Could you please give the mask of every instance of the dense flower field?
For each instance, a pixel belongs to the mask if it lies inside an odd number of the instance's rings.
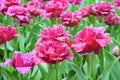
[[[0,0],[0,80],[120,80],[120,75],[119,77],[120,71],[120,0]]]

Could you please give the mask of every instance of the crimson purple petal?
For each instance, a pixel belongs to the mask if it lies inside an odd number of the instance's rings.
[[[70,3],[75,4],[81,4],[82,0],[69,0]]]

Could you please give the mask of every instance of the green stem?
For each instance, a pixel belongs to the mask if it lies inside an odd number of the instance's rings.
[[[23,80],[22,77],[24,76],[21,74],[20,73],[19,80]]]
[[[56,62],[55,67],[55,72],[56,78],[54,79],[58,80],[62,80],[61,71],[59,71],[60,69],[60,63],[58,62]]]
[[[45,78],[49,78],[49,76],[47,77],[45,76],[50,74],[51,73],[48,74],[45,69],[44,69],[42,65],[37,65],[42,75],[42,78],[44,78],[44,80],[49,80]]]
[[[95,71],[96,65],[95,54],[89,54],[85,56],[87,63],[87,70],[88,76],[88,80],[95,80],[96,74],[96,69]]]
[[[98,54],[98,55],[100,62],[100,72],[98,73],[102,73],[104,71],[105,67],[105,62],[104,51],[103,52],[104,48],[103,47],[100,54]]]
[[[113,38],[112,37],[113,42],[120,48],[120,45],[118,41]]]
[[[52,65],[51,63],[49,66],[49,70],[48,79],[46,80],[62,80],[62,78],[61,74],[59,70],[59,63],[57,61],[56,64]]]
[[[58,67],[57,62],[55,66],[56,66],[55,70],[56,68],[56,80],[59,80],[58,75]]]
[[[70,11],[74,12],[75,8],[75,5],[74,4],[70,4],[72,5],[72,10]]]
[[[73,28],[75,27],[70,27],[70,34],[72,34]]]
[[[89,77],[91,74],[91,70],[90,67],[91,69],[90,62],[90,57],[91,59],[90,54],[89,54],[84,57],[86,57],[87,65],[87,70]]]
[[[115,35],[114,34],[114,26],[110,26],[109,29],[111,36]]]
[[[22,34],[22,36],[18,38],[18,42],[19,48],[22,53],[25,53],[24,43],[25,43],[23,40],[25,33],[25,28],[24,27],[20,25],[20,21],[18,21],[18,25],[17,28],[18,34]],[[21,32],[22,31],[24,32]]]
[[[4,45],[4,60],[8,59],[7,58],[7,44],[6,43],[8,42],[5,42]]]
[[[57,20],[58,22],[57,18],[52,17],[51,19],[52,25],[57,24]]]
[[[50,63],[49,68],[48,80],[53,80],[53,65],[51,64]]]

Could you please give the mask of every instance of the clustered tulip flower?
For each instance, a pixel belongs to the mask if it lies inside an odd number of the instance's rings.
[[[105,33],[105,28],[103,27],[97,27],[95,28],[91,25],[87,27],[85,27],[81,30],[83,31],[80,31],[76,34],[73,42],[68,40],[67,41],[68,45],[77,52],[81,54],[88,53],[92,52],[99,53],[102,47],[106,46],[111,40],[111,38],[110,38],[108,33]]]
[[[97,3],[94,7],[96,7],[93,9],[95,9],[97,14],[100,15],[105,15],[109,14],[109,13],[114,11],[113,7],[111,2],[101,2]]]
[[[40,10],[35,8],[37,6],[32,6],[28,4],[24,4],[23,7],[25,7],[31,16],[39,16],[40,14]]]
[[[25,8],[21,6],[12,6],[10,7],[9,7],[7,11],[7,15],[12,16],[18,19],[18,21],[19,19],[21,23],[29,23],[30,19],[30,15],[26,8]]]
[[[102,17],[104,17],[104,22],[109,25],[113,25],[120,24],[119,20],[119,16],[114,12],[114,7],[113,7],[111,2],[100,2],[94,5],[92,5],[92,4],[79,9],[78,11],[80,11],[82,15],[83,19],[85,17],[87,17],[91,15],[101,18]]]
[[[116,15],[118,14],[113,13],[109,13],[106,17],[105,15],[104,22],[109,25],[113,25],[120,24],[120,16]]]
[[[70,12],[63,12],[61,15],[61,20],[63,25],[66,26],[73,26],[77,25],[80,21],[82,17],[81,12],[79,11],[77,11],[73,13],[69,11]]]
[[[19,5],[20,4],[20,0],[0,0],[0,12],[1,12],[5,14],[7,10],[10,6]]]
[[[90,11],[90,6],[85,6],[87,7],[83,7],[78,10],[79,11],[81,12],[82,17],[88,17],[90,15],[91,9]]]
[[[43,30],[40,34],[40,37],[37,42],[41,42],[49,40],[55,40],[60,41],[64,41],[70,36],[71,36],[69,33],[64,31],[64,26],[60,25],[53,25],[51,29],[51,27],[45,28]]]
[[[12,39],[17,36],[19,36],[16,31],[16,29],[9,25],[10,26],[0,26],[0,44],[1,44]]]
[[[120,56],[120,48],[117,46],[113,46],[112,50],[112,54],[116,56]]]
[[[120,0],[114,0],[114,3],[117,8],[120,9]]]
[[[69,27],[77,25],[80,21],[81,20],[84,18],[89,16],[90,15],[97,16],[95,17],[100,17],[104,16],[105,17],[109,15],[109,14],[114,12],[114,9],[111,3],[109,2],[100,2],[94,5],[91,4],[91,5],[83,7],[78,10],[77,10],[74,12],[69,12],[71,11],[66,12],[62,12],[60,17],[60,21],[61,20],[63,25],[67,26],[71,26]],[[119,24],[119,20],[114,21],[118,23],[112,24],[113,25]],[[105,22],[106,24],[106,21]]]
[[[43,16],[48,18],[49,17],[60,17],[60,14],[66,9],[68,5],[68,1],[66,0],[62,0],[56,1],[58,0],[52,0],[52,1],[48,3],[45,5],[45,9],[41,10],[41,13]]]
[[[114,12],[114,9],[111,2],[100,2],[94,5],[91,4],[91,5],[81,8],[79,10],[83,15],[84,16],[94,15],[95,16],[104,16],[112,12]]]
[[[55,64],[56,62],[60,62],[66,59],[73,59],[73,55],[69,53],[71,52],[70,51],[67,44],[63,43],[59,41],[49,40],[50,41],[46,41],[42,43],[36,45],[35,48],[32,53],[33,56],[36,64],[38,64],[42,62],[48,63],[51,64]]]
[[[68,26],[75,26],[81,21],[79,20],[83,20],[83,18],[88,16],[91,15],[98,16],[96,17],[106,16],[110,14],[108,13],[113,13],[114,11],[114,7],[113,7],[111,2],[100,2],[94,5],[91,5],[93,4],[80,8],[81,9],[74,11],[76,12],[67,12],[69,11],[65,12],[65,11],[68,7],[68,4],[71,3],[76,4],[80,4],[82,0],[47,0],[47,3],[46,0],[33,0],[27,3],[22,5],[23,6],[19,5],[19,2],[21,1],[17,0],[15,2],[13,1],[9,1],[11,2],[4,0],[0,2],[1,7],[0,6],[1,12],[4,11],[5,11],[4,13],[10,16],[11,16],[12,13],[15,13],[15,11],[19,11],[16,13],[25,13],[21,15],[18,15],[16,14],[12,17],[16,16],[18,16],[14,18],[17,18],[22,23],[26,23],[26,24],[30,23],[31,19],[32,16],[36,16],[35,17],[40,15],[41,13],[41,16],[45,18],[49,18],[52,17],[57,18],[61,20],[63,25]],[[7,8],[3,6],[4,7],[1,6],[4,4],[9,4],[9,8],[8,6]],[[120,2],[118,0],[114,0],[115,4]],[[72,19],[66,20],[68,17]],[[20,10],[16,10],[20,8],[21,8]],[[2,8],[3,8],[6,8],[4,9],[2,10]],[[26,12],[23,11],[27,10],[26,11]],[[69,16],[72,15],[71,17]],[[115,25],[117,24],[112,24]],[[66,16],[65,14],[66,12]],[[79,15],[79,19],[78,17]],[[81,16],[82,18],[80,18]],[[13,9],[14,8],[16,9]]]

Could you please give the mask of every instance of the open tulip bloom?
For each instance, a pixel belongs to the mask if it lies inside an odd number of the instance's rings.
[[[5,67],[7,64],[12,66],[13,67],[22,74],[24,74],[28,72],[28,70],[29,72],[31,68],[35,65],[33,59],[29,54],[30,53],[24,54],[20,52],[16,52],[16,50],[13,55],[13,59],[11,60],[12,59],[7,59],[2,65],[2,67]]]

